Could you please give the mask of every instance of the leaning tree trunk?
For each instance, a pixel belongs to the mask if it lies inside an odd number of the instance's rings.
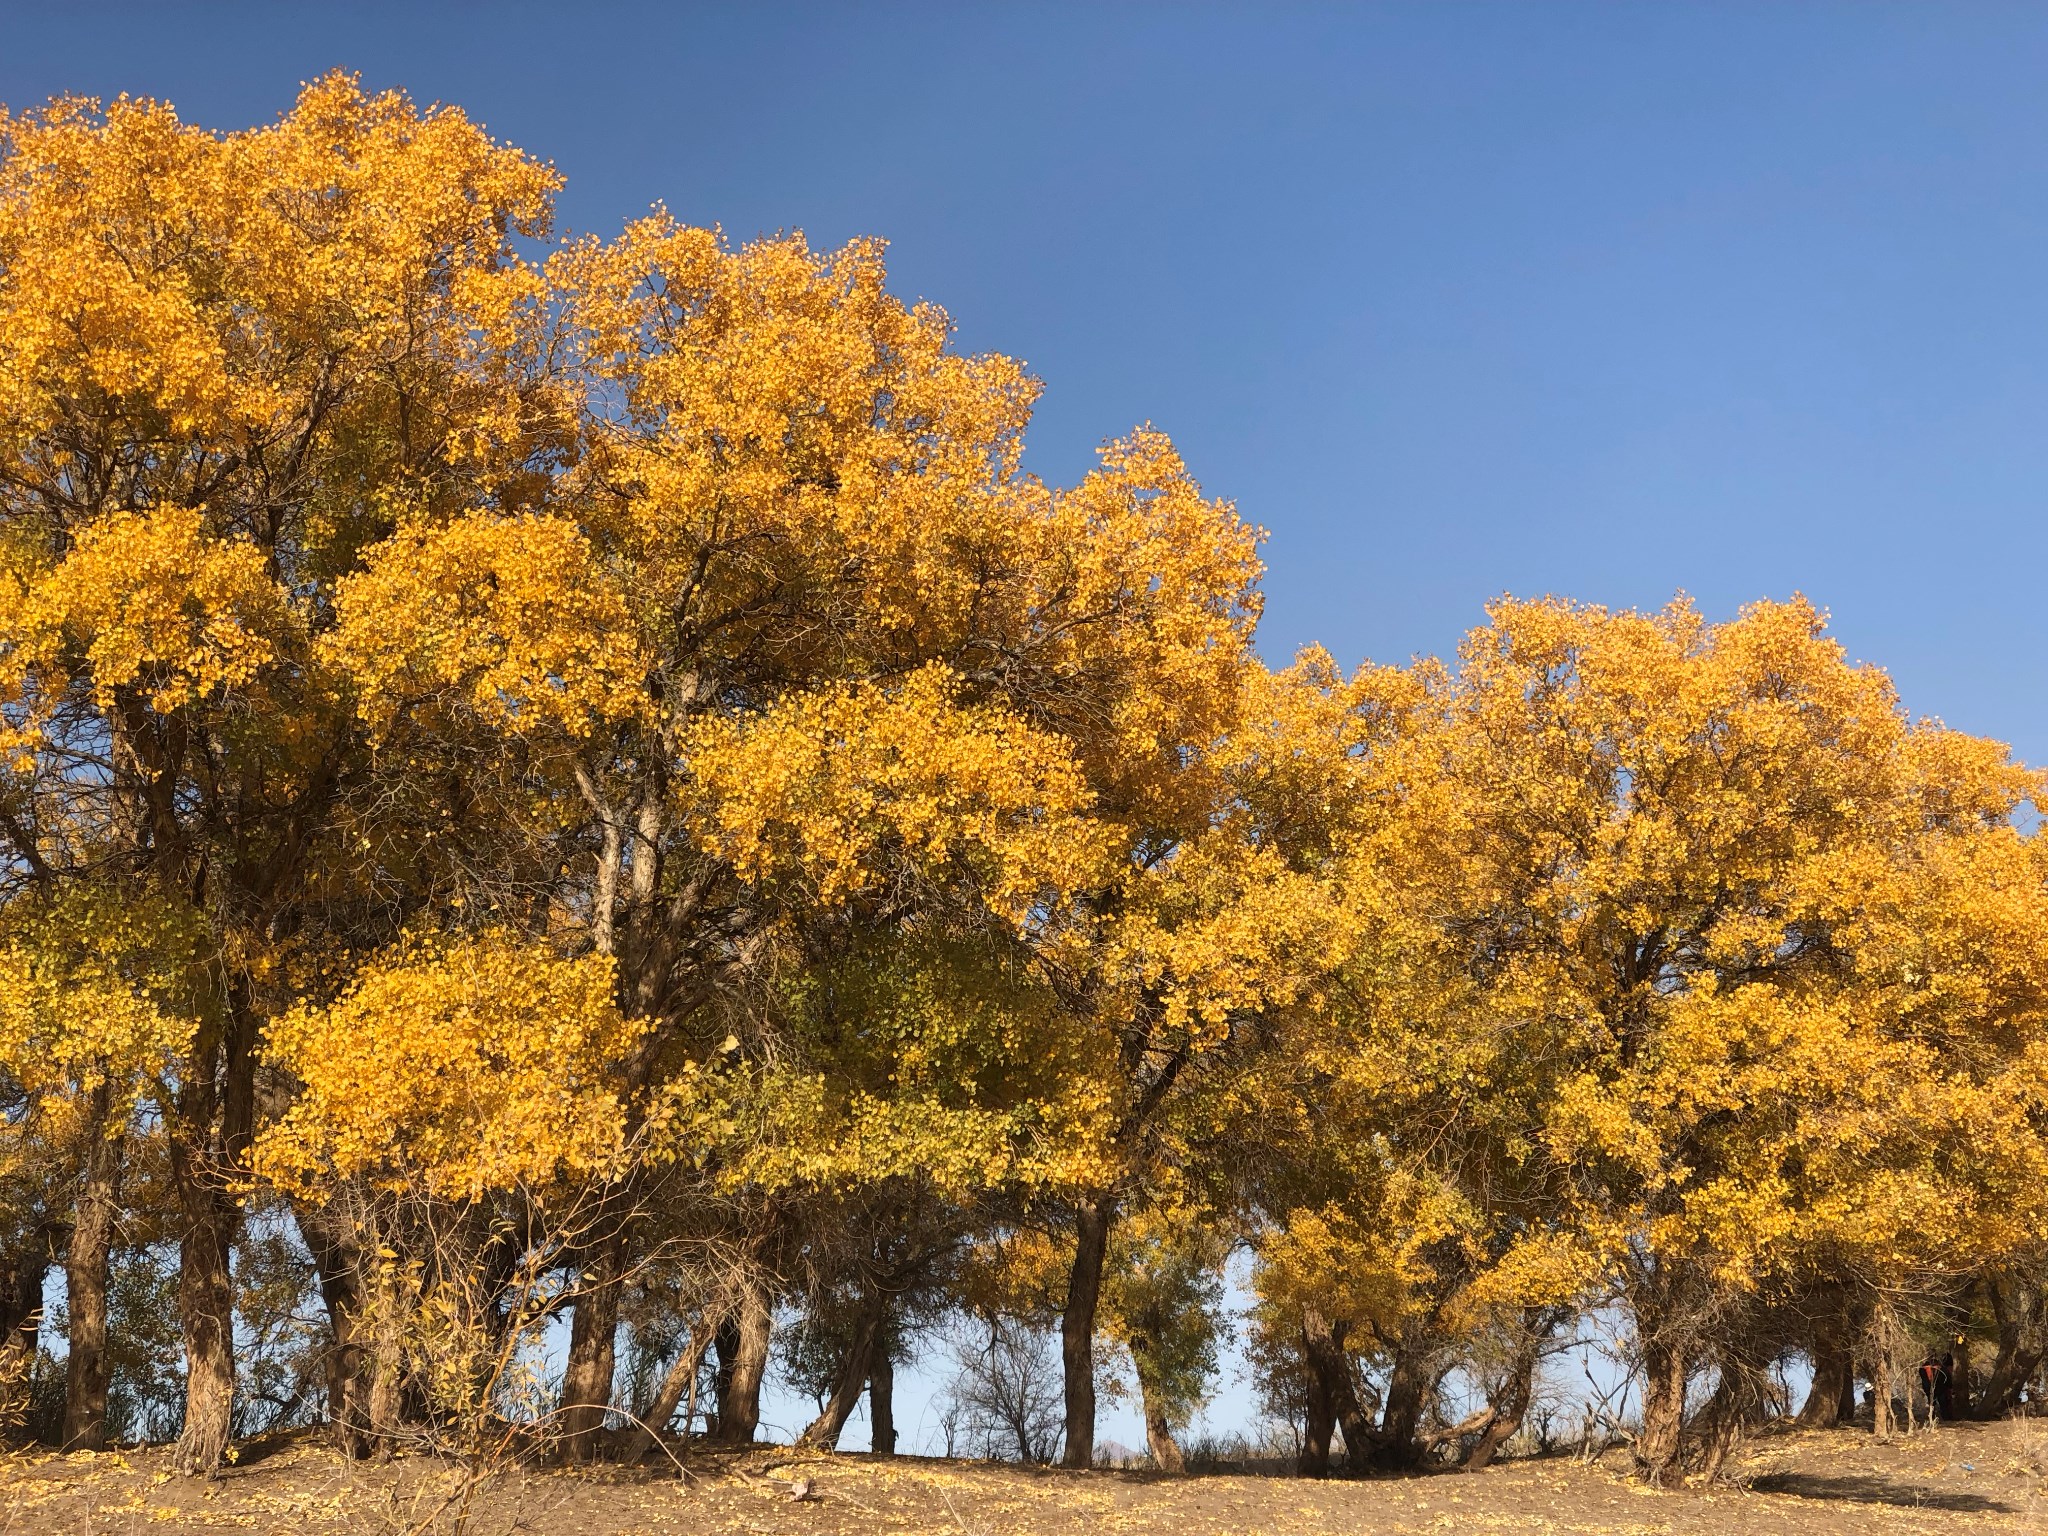
[[[743,1444],[753,1442],[759,1424],[760,1396],[769,1356],[772,1331],[772,1300],[763,1278],[749,1274],[742,1292],[736,1331],[720,1333],[721,1369],[719,1373],[718,1438],[726,1443]],[[729,1340],[734,1350],[729,1358],[725,1353]]]
[[[694,1416],[696,1389],[704,1359],[718,1330],[721,1318],[705,1317],[693,1329],[628,1443],[622,1459],[629,1466],[637,1464],[655,1444],[688,1395]]]
[[[1520,1428],[1530,1405],[1540,1340],[1532,1331],[1519,1343],[1498,1396],[1490,1405],[1486,1425],[1465,1461],[1465,1470],[1476,1471],[1486,1468]]]
[[[803,1447],[835,1448],[846,1423],[868,1380],[873,1346],[881,1325],[880,1311],[886,1302],[878,1296],[863,1307],[839,1368],[833,1391],[820,1413],[803,1431],[797,1443]]]
[[[1076,1202],[1076,1249],[1062,1321],[1062,1355],[1064,1379],[1065,1441],[1062,1465],[1084,1470],[1092,1465],[1096,1416],[1093,1341],[1112,1212],[1111,1200],[1099,1197]]]
[[[107,1352],[109,1270],[118,1209],[118,1185],[125,1140],[120,1128],[109,1124],[112,1113],[111,1086],[103,1084],[93,1092],[86,1150],[66,1259],[68,1350],[62,1444],[66,1451],[100,1451],[106,1447],[106,1414],[110,1369]]]
[[[1153,1366],[1151,1338],[1135,1335],[1130,1342],[1130,1350],[1139,1387],[1148,1452],[1156,1468],[1163,1473],[1178,1475],[1185,1471],[1184,1455],[1171,1432],[1163,1387]]]
[[[1699,1414],[1695,1439],[1698,1446],[1697,1463],[1698,1473],[1710,1483],[1718,1479],[1721,1470],[1749,1430],[1766,1419],[1774,1390],[1767,1371],[1750,1359],[1723,1357],[1715,1390]]]
[[[869,1405],[871,1425],[871,1453],[877,1456],[888,1457],[895,1455],[897,1439],[893,1409],[893,1369],[892,1342],[886,1329],[874,1344],[869,1369]]]
[[[2030,1285],[2009,1286],[1994,1278],[1985,1283],[1997,1328],[1998,1345],[1993,1365],[1974,1410],[1978,1418],[1995,1420],[2018,1406],[2019,1395],[2040,1366],[2048,1340],[2048,1328],[2044,1328],[2044,1292]]]
[[[594,1459],[613,1394],[619,1309],[623,1287],[624,1231],[604,1235],[589,1253],[584,1276],[573,1307],[570,1339],[561,1400],[565,1457],[573,1462]]]

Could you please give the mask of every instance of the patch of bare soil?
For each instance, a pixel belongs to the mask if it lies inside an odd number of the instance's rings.
[[[172,1477],[163,1450],[13,1458],[0,1465],[0,1532],[7,1536],[122,1536],[126,1533],[242,1530],[265,1536],[450,1532],[459,1516],[469,1536],[653,1536],[657,1533],[747,1533],[751,1536],[865,1536],[876,1533],[1216,1536],[1404,1532],[1785,1533],[1790,1536],[1989,1531],[2048,1533],[2048,1424],[2019,1422],[1945,1427],[1883,1445],[1859,1430],[1769,1436],[1755,1443],[1741,1465],[1741,1486],[1654,1491],[1631,1479],[1619,1458],[1588,1464],[1566,1458],[1514,1461],[1477,1475],[1449,1472],[1362,1482],[1214,1475],[1169,1479],[1133,1472],[1076,1473],[914,1457],[802,1456],[771,1449],[692,1457],[688,1479],[673,1469],[511,1472],[474,1487],[442,1464],[410,1457],[382,1466],[350,1463],[305,1438],[254,1450],[213,1484]]]

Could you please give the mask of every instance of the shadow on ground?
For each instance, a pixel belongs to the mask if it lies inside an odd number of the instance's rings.
[[[1971,1513],[2018,1513],[2013,1506],[1981,1495],[1942,1491],[1900,1484],[1876,1475],[1823,1475],[1796,1471],[1761,1475],[1747,1482],[1753,1492],[1781,1494],[1806,1499]]]

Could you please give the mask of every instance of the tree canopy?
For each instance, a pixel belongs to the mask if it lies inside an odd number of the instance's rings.
[[[1969,1408],[2010,1407],[2048,1353],[2048,858],[2032,824],[2041,779],[1999,745],[1908,716],[1883,671],[1851,661],[1804,597],[1711,621],[1682,597],[1656,613],[1500,598],[1453,659],[1345,670],[1319,649],[1274,668],[1257,651],[1262,537],[1148,425],[1108,441],[1079,484],[1048,486],[1022,466],[1036,382],[1014,359],[958,352],[944,311],[890,294],[879,240],[816,252],[797,234],[737,243],[656,210],[610,237],[555,238],[556,172],[468,121],[331,74],[272,126],[216,134],[151,101],[62,99],[0,123],[0,1428],[88,1449],[144,1427],[123,1408],[123,1264],[176,1274],[179,1463],[209,1473],[251,1429],[318,1418],[353,1452],[543,1425],[565,1455],[640,1454],[671,1427],[748,1440],[778,1331],[830,1444],[865,1390],[878,1451],[893,1445],[891,1369],[949,1329],[984,1329],[976,1412],[1017,1455],[1050,1454],[1046,1399],[1013,1381],[1059,1338],[1057,1439],[1072,1466],[1097,1455],[1097,1386],[1128,1361],[1156,1465],[1209,1390],[1234,1256],[1250,1264],[1250,1350],[1270,1402],[1302,1426],[1304,1467],[1492,1459],[1525,1424],[1542,1361],[1598,1314],[1625,1321],[1636,1454],[1653,1477],[1718,1466],[1743,1430],[1784,1411],[1774,1367],[1808,1361],[1815,1421],[1849,1412],[1859,1375],[1889,1406],[1915,1332],[1996,1347]],[[46,1275],[65,1268],[64,1386],[43,1397]],[[265,1317],[317,1296],[320,1335],[274,1354]],[[565,1315],[568,1353],[551,1376],[538,1342]]]

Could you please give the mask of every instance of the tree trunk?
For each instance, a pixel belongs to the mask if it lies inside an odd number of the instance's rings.
[[[1644,1347],[1643,1428],[1637,1447],[1637,1459],[1653,1483],[1659,1483],[1677,1462],[1682,1436],[1688,1365],[1686,1350],[1675,1344],[1652,1335]]]
[[[118,1209],[118,1183],[125,1141],[120,1128],[107,1125],[112,1111],[110,1086],[102,1085],[93,1095],[87,1145],[66,1261],[68,1348],[62,1446],[67,1451],[100,1451],[106,1447],[106,1413],[110,1366],[106,1355],[109,1271]]]
[[[869,1402],[871,1425],[871,1454],[889,1458],[895,1454],[897,1439],[893,1410],[893,1374],[892,1341],[885,1330],[872,1349],[869,1371]]]
[[[25,1440],[33,1372],[38,1354],[45,1282],[51,1261],[51,1233],[40,1226],[28,1233],[20,1249],[0,1264],[0,1443],[19,1444]]]
[[[572,1461],[594,1460],[613,1394],[618,1317],[623,1284],[624,1232],[604,1236],[592,1249],[574,1305],[561,1400],[565,1458]]]
[[[1889,1439],[1896,1423],[1894,1389],[1899,1373],[1897,1350],[1901,1330],[1889,1302],[1880,1302],[1872,1316],[1869,1332],[1869,1348],[1871,1359],[1871,1380],[1874,1399],[1873,1434],[1880,1439]],[[1909,1389],[1906,1408],[1911,1409],[1911,1394]]]
[[[1828,1428],[1847,1421],[1854,1413],[1854,1359],[1853,1342],[1845,1326],[1838,1320],[1830,1320],[1817,1330],[1812,1346],[1813,1372],[1812,1385],[1796,1419],[1797,1426],[1804,1429]]]
[[[719,1336],[720,1364],[717,1438],[726,1443],[743,1444],[752,1442],[758,1429],[761,1390],[769,1355],[772,1331],[772,1307],[768,1289],[758,1276],[748,1275],[742,1294],[736,1330],[730,1336],[722,1329]],[[729,1337],[734,1350],[728,1358],[726,1352]]]
[[[1149,1365],[1151,1343],[1149,1339],[1135,1336],[1131,1342],[1131,1353],[1139,1387],[1148,1452],[1156,1468],[1163,1473],[1178,1475],[1185,1471],[1184,1456],[1170,1429],[1165,1398],[1156,1372]]]
[[[1741,1442],[1746,1431],[1766,1418],[1775,1390],[1766,1371],[1747,1359],[1722,1357],[1716,1388],[1699,1414],[1693,1431],[1699,1474],[1710,1483],[1717,1480],[1722,1467]]]
[[[797,1441],[798,1446],[835,1449],[845,1424],[867,1383],[873,1346],[881,1325],[879,1313],[883,1301],[877,1297],[862,1312],[841,1364],[832,1394],[820,1413],[802,1433]]]
[[[1973,1411],[1981,1420],[2001,1417],[2017,1406],[2019,1395],[2039,1367],[2048,1341],[2048,1329],[2044,1329],[2043,1308],[2044,1293],[2030,1284],[2011,1285],[1993,1277],[1985,1285],[1996,1323],[1998,1344],[1993,1366]]]
[[[1530,1403],[1540,1341],[1532,1331],[1518,1347],[1498,1398],[1491,1405],[1487,1425],[1465,1461],[1466,1471],[1477,1471],[1489,1466],[1501,1449],[1521,1427]]]
[[[1311,1429],[1319,1417],[1322,1421],[1319,1434],[1305,1435],[1300,1467],[1308,1475],[1327,1476],[1332,1430],[1342,1427],[1347,1467],[1355,1473],[1365,1470],[1372,1452],[1374,1436],[1354,1390],[1351,1366],[1344,1348],[1345,1324],[1332,1322],[1315,1307],[1304,1307],[1300,1334],[1309,1376]]]
[[[338,1199],[321,1206],[294,1206],[294,1215],[303,1240],[314,1261],[319,1286],[329,1321],[330,1340],[326,1358],[327,1395],[326,1416],[333,1444],[345,1457],[360,1458],[369,1452],[362,1309],[361,1247],[353,1224]]]
[[[410,1310],[394,1265],[379,1258],[372,1280],[373,1300],[370,1306],[364,1365],[363,1397],[367,1447],[379,1461],[388,1461],[395,1451],[398,1435],[404,1423],[407,1404],[403,1368],[403,1334]]]
[[[171,1461],[176,1472],[216,1476],[231,1440],[235,1401],[234,1312],[231,1259],[241,1211],[233,1188],[253,1130],[257,1019],[240,984],[230,981],[220,1031],[204,1030],[183,1065],[183,1082],[167,1128],[171,1173],[185,1226],[180,1238],[179,1300],[186,1366],[185,1423]]]
[[[695,1389],[704,1359],[718,1330],[718,1323],[707,1317],[692,1331],[683,1348],[665,1376],[661,1386],[629,1441],[623,1459],[627,1466],[636,1465],[654,1445],[688,1395],[694,1408]]]
[[[1096,1417],[1093,1340],[1113,1205],[1106,1197],[1079,1201],[1075,1209],[1077,1245],[1062,1322],[1062,1352],[1064,1377],[1065,1443],[1062,1466],[1084,1470],[1092,1465]]]
[[[1406,1340],[1396,1347],[1382,1418],[1371,1456],[1372,1465],[1383,1469],[1406,1470],[1420,1463],[1425,1449],[1420,1440],[1420,1429],[1431,1385],[1427,1375],[1425,1350]]]
[[[1948,1383],[1947,1401],[1938,1408],[1943,1419],[1970,1419],[1975,1417],[1976,1399],[1971,1344],[1968,1331],[1972,1316],[1971,1293],[1978,1281],[1970,1280],[1948,1303],[1944,1309],[1951,1344],[1947,1351],[1952,1357]]]
[[[231,1273],[231,1253],[235,1222],[233,1201],[209,1188],[195,1187],[189,1177],[180,1181],[186,1205],[186,1228],[180,1243],[179,1298],[187,1373],[185,1423],[172,1460],[180,1473],[215,1476],[222,1464],[231,1438],[236,1379],[233,1340],[234,1300]]]
[[[1327,1478],[1330,1468],[1330,1453],[1335,1425],[1335,1407],[1326,1373],[1316,1367],[1313,1355],[1305,1347],[1306,1407],[1302,1446],[1297,1465],[1298,1476]]]

